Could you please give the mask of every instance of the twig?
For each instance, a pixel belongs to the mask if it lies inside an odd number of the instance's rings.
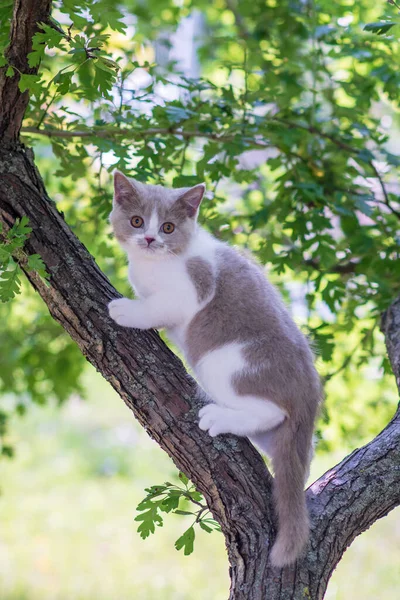
[[[327,382],[332,378],[338,374],[346,369],[353,359],[355,353],[359,348],[361,346],[370,338],[371,338],[376,328],[377,324],[376,322],[372,328],[368,330],[366,334],[363,336],[344,360],[340,367],[334,371],[330,373],[323,377],[324,381]]]
[[[284,125],[290,128],[296,128],[304,130],[317,135],[322,138],[330,140],[334,144],[340,148],[352,154],[358,154],[360,150],[356,148],[354,148],[348,144],[322,131],[314,126],[308,126],[297,123],[280,118],[275,116],[270,119]]]
[[[373,162],[371,160],[371,166],[375,174],[375,175],[379,182],[384,198],[384,203],[390,211],[400,219],[400,212],[395,209],[391,206],[390,201],[385,185],[381,176],[377,168]]]
[[[78,137],[82,138],[99,137],[109,139],[115,137],[120,136],[132,139],[144,139],[150,136],[157,135],[173,135],[180,136],[184,138],[200,137],[211,139],[217,141],[236,141],[239,136],[230,134],[206,132],[195,130],[185,130],[170,128],[152,128],[145,130],[125,129],[113,127],[105,128],[90,128],[83,130],[66,130],[53,128],[39,129],[33,126],[26,126],[22,128],[22,133],[28,133],[42,135],[52,138],[74,138]],[[275,146],[265,141],[250,136],[246,139],[253,145],[264,148]]]
[[[216,133],[194,130],[185,130],[172,128],[152,128],[140,131],[132,129],[108,128],[90,128],[83,130],[65,130],[53,128],[49,128],[39,130],[35,127],[29,126],[22,127],[22,132],[43,135],[50,137],[72,138],[77,137],[90,137],[94,136],[106,138],[111,138],[115,136],[125,136],[129,138],[138,139],[153,135],[179,135],[185,138],[196,137],[202,137],[212,139],[218,141],[233,141],[237,139],[236,135],[220,133]],[[359,150],[324,132],[314,126],[308,126],[293,122],[277,117],[271,117],[270,120],[280,123],[290,128],[296,128],[304,130],[329,140],[342,149],[355,155]],[[252,134],[251,139],[251,144],[261,147],[276,147],[272,144],[259,138],[256,140]]]
[[[180,174],[182,177],[183,173],[183,170],[185,165],[186,159],[186,154],[188,147],[190,143],[190,138],[187,138],[184,146],[182,150],[182,158],[180,166]]]
[[[57,95],[58,91],[59,90],[56,90],[48,102],[36,126],[39,130],[47,114],[50,107]]]
[[[204,512],[209,511],[208,506],[204,506],[197,514],[195,523],[196,522],[197,523],[201,520],[201,516]]]
[[[351,260],[346,263],[338,263],[326,269],[325,273],[326,272],[337,274],[352,274],[356,272],[356,268],[359,262],[355,260]],[[321,271],[321,267],[318,261],[314,259],[306,259],[302,262],[306,265],[312,267],[317,271]]]

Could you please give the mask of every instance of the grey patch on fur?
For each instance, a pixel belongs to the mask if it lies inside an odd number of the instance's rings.
[[[188,259],[186,265],[187,271],[196,289],[199,302],[203,302],[211,293],[213,289],[214,279],[211,264],[206,260],[198,256]]]
[[[231,343],[251,343],[257,340],[261,340],[270,334],[271,330],[285,330],[286,335],[290,335],[292,329],[298,335],[297,327],[293,324],[276,291],[273,287],[265,278],[261,269],[255,264],[239,254],[233,249],[227,246],[221,246],[216,253],[217,272],[216,277],[215,292],[209,303],[197,313],[188,327],[187,340],[190,361],[194,364],[205,354],[222,346]]]
[[[125,242],[137,235],[145,232],[153,212],[157,214],[159,227],[166,222],[171,222],[176,226],[172,234],[166,234],[160,229],[159,234],[164,243],[153,242],[152,246],[155,250],[162,245],[165,245],[170,253],[179,254],[185,250],[193,234],[196,213],[192,209],[193,196],[189,192],[201,187],[200,192],[194,193],[200,203],[199,197],[202,190],[204,194],[204,186],[195,186],[195,188],[182,188],[172,189],[157,185],[144,184],[117,172],[115,176],[115,192],[113,209],[110,215],[110,219],[115,235],[120,242]],[[132,216],[140,216],[145,221],[142,228],[134,228],[131,224]],[[144,243],[145,248],[148,243]]]
[[[253,395],[270,399],[283,408],[289,416],[296,415],[296,401],[300,390],[304,390],[306,405],[315,403],[315,394],[320,392],[320,382],[313,365],[313,356],[306,339],[292,320],[277,291],[267,280],[259,266],[229,247],[221,247],[216,253],[217,267],[215,292],[209,303],[196,314],[189,325],[186,340],[190,362],[194,365],[207,353],[229,343],[238,343],[243,345],[243,356],[248,366],[246,371],[237,373],[232,383],[239,395]]]

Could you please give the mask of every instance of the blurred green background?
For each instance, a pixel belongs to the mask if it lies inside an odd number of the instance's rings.
[[[32,408],[25,418],[15,417],[12,424],[13,440],[18,450],[16,459],[1,464],[0,529],[0,599],[5,600],[110,600],[185,600],[226,600],[229,585],[227,560],[222,535],[216,532],[210,535],[200,530],[196,532],[195,552],[187,557],[174,549],[174,541],[191,523],[190,517],[167,515],[164,526],[144,542],[138,536],[135,508],[149,485],[177,478],[175,467],[169,459],[136,423],[120,399],[92,368],[87,368],[84,377],[87,401],[74,396],[60,409],[52,403],[43,408]],[[398,508],[356,540],[345,554],[328,587],[326,598],[330,600],[395,600],[399,582],[400,512]],[[347,448],[338,448],[335,452],[315,457],[310,481],[346,454]]]
[[[368,0],[313,1],[269,0],[154,0],[96,1],[54,0],[54,25],[36,35],[31,64],[41,62],[39,76],[24,76],[23,85],[31,94],[23,129],[23,142],[34,147],[37,164],[51,198],[118,290],[129,296],[125,259],[112,237],[107,217],[111,207],[113,167],[146,182],[186,187],[205,180],[208,189],[199,220],[218,238],[253,251],[283,295],[297,323],[310,338],[316,350],[318,370],[325,379],[326,400],[317,425],[317,447],[310,480],[314,479],[350,452],[373,438],[393,415],[399,398],[379,328],[379,316],[400,291],[399,183],[400,151],[400,20],[397,3]],[[136,532],[135,509],[149,486],[178,479],[174,466],[138,425],[110,387],[89,367],[73,342],[48,315],[47,309],[26,282],[10,251],[12,241],[0,235],[0,301],[0,351],[0,600],[71,600],[222,599],[228,597],[228,566],[221,534],[196,531],[195,551],[189,558],[174,549],[174,542],[192,522],[188,517],[169,514],[155,535],[143,542]],[[346,553],[327,589],[328,600],[395,600],[400,586],[400,522],[398,509],[357,539]],[[4,65],[12,1],[0,4],[0,65]]]

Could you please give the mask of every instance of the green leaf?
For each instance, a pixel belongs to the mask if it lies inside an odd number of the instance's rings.
[[[201,493],[194,490],[195,491],[191,491],[190,494],[191,498],[196,501],[199,502],[203,500],[203,497]]]
[[[368,201],[374,200],[367,196],[365,197],[359,195],[355,197],[355,204],[358,209],[364,214],[367,216],[371,216],[373,212],[373,208],[368,204]]]
[[[94,87],[98,89],[103,97],[108,98],[110,97],[110,92],[116,80],[116,76],[114,71],[110,69],[100,61],[96,60],[93,64],[95,69]]]
[[[36,271],[41,278],[45,279],[49,279],[49,275],[46,269],[46,267],[41,257],[37,254],[33,254],[28,257],[27,265],[29,270]]]
[[[174,123],[177,123],[190,117],[191,113],[187,110],[182,107],[176,106],[168,106],[166,110],[166,112],[168,116],[170,121]]]
[[[3,244],[0,244],[0,266],[3,270],[6,269],[11,258],[11,255],[7,248],[7,245]]]
[[[180,499],[180,495],[170,495],[162,501],[159,505],[160,510],[164,511],[165,512],[170,512],[178,507]]]
[[[189,482],[189,480],[188,478],[183,472],[179,472],[179,478],[186,487]]]
[[[114,75],[116,70],[115,67],[113,67],[111,68],[102,57],[101,57],[97,59],[95,64],[96,68],[98,68],[106,72],[107,73]]]
[[[207,525],[201,520],[200,520],[199,524],[202,529],[208,533],[212,533],[213,529]]]
[[[205,524],[209,524],[213,530],[221,533],[222,531],[220,526],[218,522],[211,518],[206,518],[208,519],[203,519],[202,518],[201,523]]]
[[[175,510],[174,513],[175,514],[190,516],[193,516],[193,512],[190,512],[182,510]]]
[[[18,85],[19,89],[22,93],[28,90],[32,94],[36,95],[40,95],[42,90],[41,79],[41,75],[27,74],[21,74],[20,79]]]
[[[199,183],[199,179],[198,176],[178,175],[180,176],[175,177],[173,181],[173,186],[176,187],[191,187]]]
[[[158,508],[156,504],[150,509],[135,517],[135,521],[142,521],[137,530],[139,533],[142,539],[146,539],[151,534],[155,532],[155,526],[163,526],[163,521],[162,517],[158,513]]]
[[[54,83],[58,85],[58,89],[57,90],[60,95],[66,95],[70,89],[73,75],[74,75],[74,71],[70,71],[64,72],[61,71],[55,75],[54,80],[53,78]]]
[[[184,555],[190,555],[193,551],[194,547],[195,533],[193,526],[191,526],[185,532],[182,536],[177,539],[175,543],[175,547],[179,552],[183,547]]]
[[[28,64],[30,68],[33,68],[39,65],[44,53],[44,46],[42,50],[42,48],[39,50],[33,51],[28,54]]]
[[[396,22],[373,22],[375,23],[370,23],[366,25],[365,24],[364,30],[367,31],[372,31],[370,32],[375,33],[378,35],[383,35],[387,33],[391,28],[397,24]]]
[[[13,299],[20,291],[20,287],[21,283],[20,278],[21,274],[21,270],[18,264],[14,263],[14,268],[8,270],[3,272],[0,279],[0,302],[7,302]]]
[[[12,66],[8,66],[8,67],[6,71],[6,76],[9,77],[13,77],[15,73],[15,72]]]
[[[4,457],[11,458],[14,456],[14,450],[12,446],[7,445],[3,445],[1,448],[1,453]]]
[[[29,221],[28,217],[24,215],[21,219],[16,219],[16,220],[13,226],[9,231],[7,235],[7,239],[11,240],[14,238],[22,238],[26,239],[32,231],[31,227],[28,226]]]
[[[108,58],[102,56],[98,58],[98,63],[97,61],[98,66],[104,65],[102,66],[107,69],[105,70],[110,70],[111,68],[111,72],[116,71],[118,71],[120,67],[119,66],[116,62]]]
[[[172,484],[168,483],[164,485],[154,485],[149,488],[146,488],[145,491],[149,493],[149,495],[155,496],[160,494],[166,491],[168,488],[172,486]]]
[[[96,22],[100,21],[100,22],[108,24],[111,29],[124,33],[126,29],[126,25],[122,21],[123,15],[114,7],[108,2],[105,9],[104,3],[98,2],[96,3],[89,3],[89,7],[94,20]]]
[[[63,47],[65,37],[61,31],[59,31],[50,25],[46,23],[42,22],[40,25],[41,32],[36,33],[33,39],[33,49],[37,51],[40,47],[44,48],[44,43],[49,49],[55,48],[59,48]],[[61,27],[59,23],[55,22],[59,27]]]
[[[35,34],[32,40],[32,50],[28,55],[28,63],[31,68],[38,66],[45,54],[46,46],[50,48],[56,47],[60,47],[60,43],[63,38],[62,34],[45,23],[41,23],[39,26],[41,30]]]

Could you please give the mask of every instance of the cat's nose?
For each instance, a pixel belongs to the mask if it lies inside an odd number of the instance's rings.
[[[145,240],[147,241],[149,247],[150,245],[154,240],[155,242],[155,238],[153,237],[149,237],[145,236]]]

